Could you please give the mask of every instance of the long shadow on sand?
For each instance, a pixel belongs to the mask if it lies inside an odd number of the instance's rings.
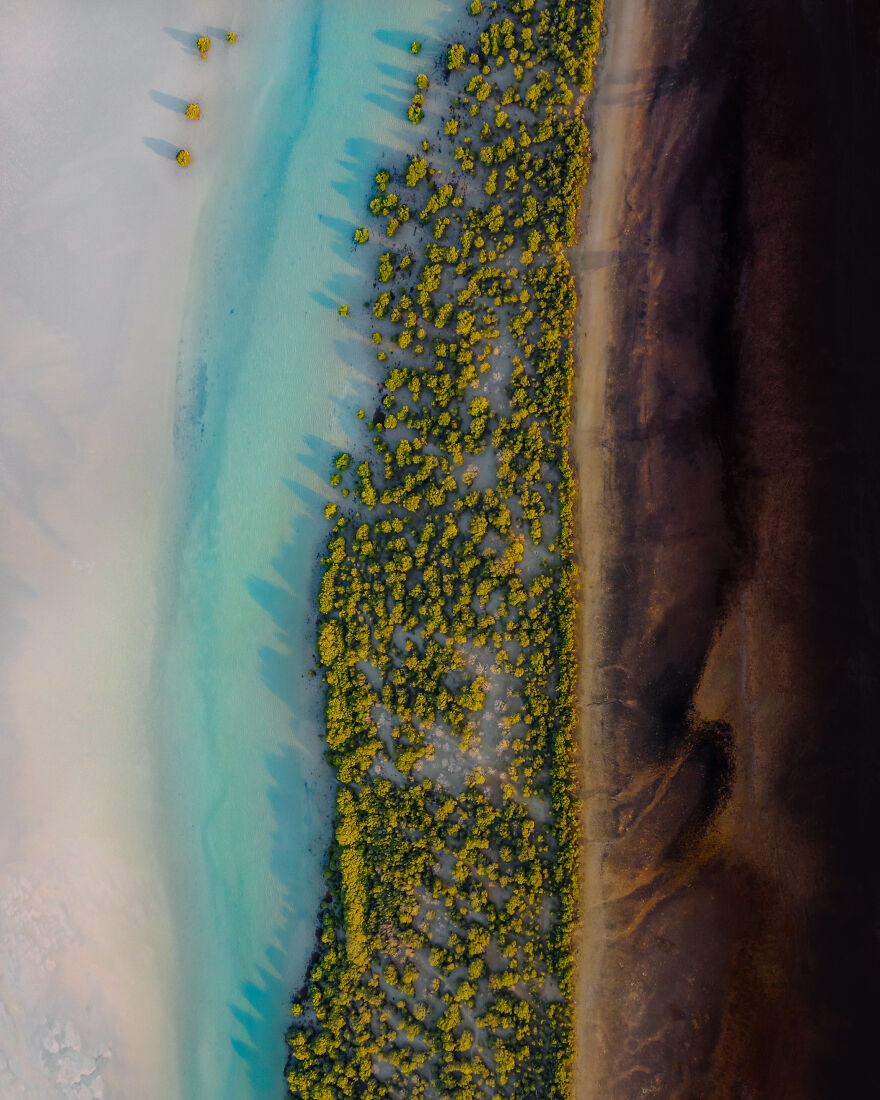
[[[267,613],[276,629],[276,643],[259,649],[260,675],[265,686],[290,712],[290,743],[264,757],[269,779],[267,794],[276,824],[272,839],[271,872],[283,889],[282,919],[272,939],[284,948],[268,947],[251,980],[241,985],[236,1003],[228,1007],[247,1037],[230,1040],[235,1051],[245,1061],[253,1088],[260,1096],[280,1075],[284,1063],[266,1056],[266,1029],[297,991],[288,978],[292,954],[304,977],[314,947],[317,906],[307,926],[293,898],[302,886],[302,837],[321,836],[319,857],[329,844],[329,812],[332,806],[332,774],[323,762],[323,690],[314,672],[315,600],[321,573],[320,559],[329,525],[323,511],[330,493],[316,492],[312,485],[326,482],[341,441],[304,433],[290,477],[284,480],[293,497],[293,514],[287,536],[272,559],[267,576],[249,576],[245,582],[251,598]],[[340,261],[339,270],[310,296],[342,325],[336,313],[339,303],[349,302],[352,314],[333,348],[349,366],[350,392],[334,396],[343,423],[356,424],[356,400],[365,401],[371,387],[378,384],[379,372],[361,334],[360,315],[371,316],[358,302],[367,296],[377,261],[374,247],[355,249],[352,238],[355,222],[339,216],[338,202],[320,217],[330,248]],[[350,177],[331,186],[346,199],[350,210],[364,203],[369,181],[387,150],[373,142],[350,141],[343,166]]]
[[[152,137],[143,137],[143,144],[153,152],[162,157],[169,160],[175,160],[180,147],[166,140]]]
[[[290,711],[290,743],[264,757],[269,782],[267,793],[276,825],[272,837],[271,872],[283,890],[281,921],[272,939],[284,949],[270,944],[256,969],[256,978],[241,985],[238,1003],[228,1005],[231,1013],[245,1031],[248,1040],[232,1039],[233,1050],[247,1063],[250,1080],[258,1096],[280,1078],[283,1062],[280,1033],[278,1061],[266,1056],[266,1025],[276,1021],[294,994],[290,978],[290,955],[303,971],[314,946],[315,915],[305,916],[294,900],[298,890],[312,891],[312,884],[302,882],[303,837],[315,837],[309,851],[311,865],[317,862],[329,842],[328,808],[332,805],[332,774],[322,761],[323,748],[320,683],[310,674],[314,614],[312,606],[320,569],[319,557],[325,498],[297,481],[286,482],[300,505],[283,544],[271,562],[272,579],[250,576],[246,582],[249,594],[270,617],[275,627],[277,645],[262,646],[259,651],[260,676],[265,686]],[[297,456],[304,467],[325,471],[334,448],[328,441],[309,436],[307,453]]]
[[[317,907],[307,928],[293,903],[301,867],[303,835],[321,837],[321,853],[330,841],[329,814],[333,804],[333,778],[323,761],[323,690],[319,679],[313,675],[316,619],[315,601],[321,574],[320,558],[330,526],[323,513],[330,494],[314,491],[314,474],[323,484],[330,475],[333,456],[343,441],[305,434],[290,478],[284,481],[296,502],[287,536],[271,562],[267,577],[249,576],[245,582],[251,598],[269,615],[277,631],[276,643],[259,649],[261,681],[290,711],[290,744],[264,757],[269,779],[267,793],[275,819],[271,871],[283,888],[286,904],[274,939],[283,947],[268,947],[253,979],[241,985],[238,1001],[228,1007],[248,1037],[231,1041],[236,1052],[245,1062],[255,1091],[281,1079],[282,1064],[273,1063],[259,1037],[266,1035],[266,1026],[292,998],[305,973],[314,947]],[[333,350],[348,367],[346,392],[333,396],[343,424],[355,425],[358,404],[371,411],[377,401],[383,370],[368,339],[373,314],[361,304],[371,296],[382,239],[355,248],[352,233],[357,226],[371,224],[367,205],[374,173],[381,167],[399,171],[405,161],[401,153],[365,138],[347,141],[339,178],[331,182],[332,189],[345,200],[345,207],[333,200],[318,217],[326,231],[328,249],[341,261],[336,271],[310,294],[312,300],[335,316],[340,303],[347,303],[350,311]],[[440,38],[432,39],[427,31],[448,32],[450,3],[445,3],[443,16],[419,34],[380,30],[375,37],[408,53],[413,38],[423,41],[426,59],[420,66],[413,57],[413,70],[379,65],[384,75],[405,84],[441,48]],[[392,99],[400,90],[388,83],[389,101],[378,103],[405,122],[405,99]],[[284,978],[293,951],[302,962],[301,976],[295,985]],[[356,448],[367,443],[366,434],[352,442]]]
[[[181,45],[185,53],[195,57],[199,56],[196,44],[199,37],[206,32],[202,30],[188,32],[178,29],[165,26],[163,30]]]
[[[187,100],[180,97],[161,92],[155,89],[151,89],[149,94],[153,102],[176,113],[183,114],[188,104]]]

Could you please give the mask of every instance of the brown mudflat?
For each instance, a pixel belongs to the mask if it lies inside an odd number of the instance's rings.
[[[575,442],[583,494],[581,517],[585,580],[582,669],[586,853],[577,1013],[577,1100],[648,1098],[820,1100],[874,1096],[880,1013],[880,385],[880,2],[864,0],[611,0],[609,50],[593,104],[596,154],[586,233],[578,256],[582,306]],[[611,45],[617,19],[633,39]]]

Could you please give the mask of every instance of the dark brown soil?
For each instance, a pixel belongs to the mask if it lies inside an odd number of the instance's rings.
[[[629,141],[624,246],[616,267],[615,351],[607,387],[610,514],[615,517],[613,545],[606,559],[601,727],[606,746],[607,835],[602,874],[607,940],[592,1009],[599,1031],[596,1098],[831,1100],[875,1094],[875,1043],[880,1033],[880,478],[880,4],[877,0],[658,0],[651,8],[651,57],[641,75],[642,106]]]

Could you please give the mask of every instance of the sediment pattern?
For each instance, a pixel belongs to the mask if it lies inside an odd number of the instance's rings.
[[[877,202],[880,158],[869,134],[880,116],[876,4],[711,2],[646,5],[643,48],[627,85],[610,89],[630,103],[618,249],[613,257],[614,309],[600,338],[610,345],[607,406],[602,433],[608,479],[602,651],[587,713],[606,758],[592,758],[591,841],[602,848],[600,882],[606,945],[581,1023],[585,1066],[574,1095],[592,1100],[766,1098],[800,1100],[866,1095],[873,1085],[872,1042],[878,1023],[877,874],[873,848],[877,804],[878,496],[876,309],[867,302],[880,242]]]

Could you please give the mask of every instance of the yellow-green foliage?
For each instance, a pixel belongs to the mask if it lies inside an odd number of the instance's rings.
[[[179,165],[184,167],[190,165],[191,156],[190,151],[184,148],[179,150],[176,155],[176,160]]]
[[[194,103],[189,103],[185,110],[185,115],[188,119],[195,120],[200,119],[201,115],[200,105]]]
[[[197,40],[196,47],[203,60],[205,60],[211,46],[211,41],[209,36],[200,36]]]
[[[451,71],[458,70],[464,66],[466,59],[466,54],[465,47],[461,44],[453,44],[448,47],[446,60],[447,68]]]
[[[418,184],[420,180],[424,179],[428,172],[428,166],[426,161],[420,157],[412,157],[406,169],[405,180],[407,186],[414,187]]]
[[[227,31],[226,35],[226,39],[227,43],[231,44],[235,44],[237,41],[237,34],[233,31]]]
[[[574,595],[573,480],[569,456],[574,284],[563,247],[573,240],[578,202],[589,164],[589,136],[581,116],[581,99],[591,82],[602,12],[601,0],[508,0],[479,10],[473,43],[448,47],[449,84],[433,89],[453,121],[432,152],[378,173],[370,212],[405,236],[406,248],[381,254],[370,311],[386,369],[378,409],[370,416],[373,448],[360,458],[337,455],[329,481],[340,497],[326,508],[332,521],[318,600],[317,655],[324,679],[327,757],[339,781],[334,836],[327,869],[329,893],[321,912],[320,954],[294,1007],[287,1075],[292,1096],[301,1099],[425,1097],[565,1100],[570,1096],[572,949],[578,875],[578,827],[573,790]],[[436,745],[460,762],[460,782],[452,783],[432,762]],[[391,181],[408,186],[406,218]],[[466,174],[450,182],[448,168],[459,163]]]
[[[367,896],[367,876],[360,839],[359,825],[352,793],[347,788],[341,788],[337,795],[337,820],[334,838],[341,849],[339,855],[343,911],[345,915],[346,949],[351,968],[358,971],[366,967],[368,948],[365,932]]]
[[[383,282],[388,282],[394,277],[394,266],[392,260],[392,255],[389,251],[381,254],[378,270],[378,279]]]

